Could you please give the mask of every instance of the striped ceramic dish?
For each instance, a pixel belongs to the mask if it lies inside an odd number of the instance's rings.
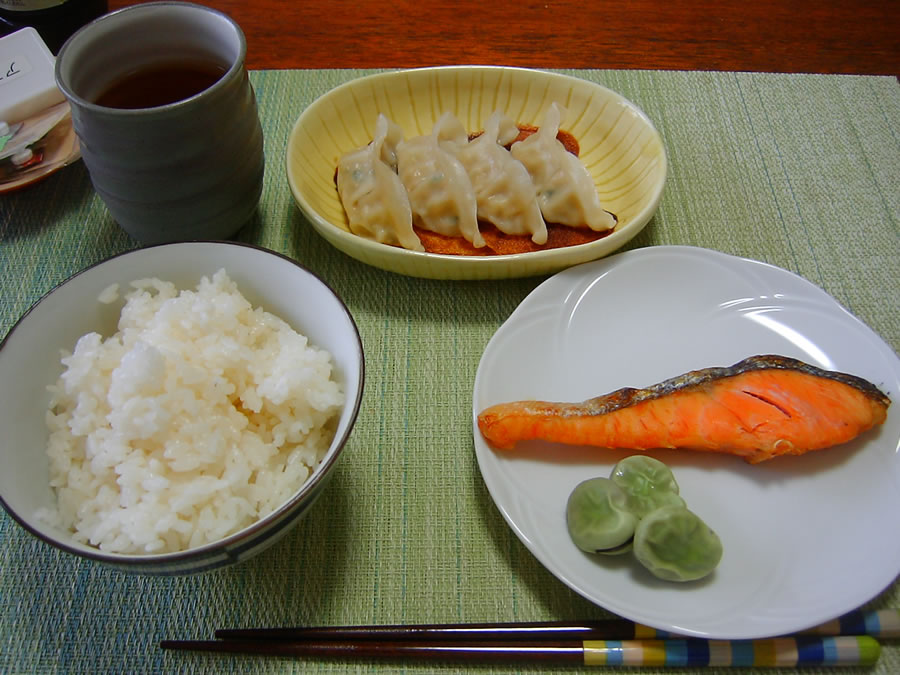
[[[603,86],[563,74],[518,68],[482,66],[455,66],[386,72],[356,79],[337,87],[314,101],[298,118],[289,137],[286,158],[287,179],[298,206],[319,233],[339,250],[369,265],[407,275],[434,279],[500,279],[553,273],[567,267],[603,257],[623,246],[645,227],[659,205],[668,166],[661,137],[647,116],[631,102]],[[484,257],[453,256],[410,251],[378,243],[351,233],[334,182],[335,167],[342,155],[371,141],[378,113],[383,113],[402,128],[406,137],[427,134],[443,112],[452,111],[470,131],[480,130],[491,113],[499,109],[518,123],[538,125],[551,102],[561,103],[568,111],[562,127],[579,141],[581,158],[594,179],[603,205],[619,217],[614,233],[589,244],[521,254]]]

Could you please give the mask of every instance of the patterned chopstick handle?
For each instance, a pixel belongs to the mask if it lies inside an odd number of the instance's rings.
[[[656,666],[691,667],[724,666],[771,667],[872,665],[879,659],[880,645],[872,636],[840,636],[834,637],[798,636],[789,638],[777,638],[757,640],[734,640],[673,639],[663,640],[601,640],[584,642],[584,663],[588,666]]]
[[[900,638],[900,609],[886,609],[870,611],[855,611],[804,632],[808,634],[821,635],[867,635],[879,638]]]

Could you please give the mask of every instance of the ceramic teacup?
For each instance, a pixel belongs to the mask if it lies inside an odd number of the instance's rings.
[[[261,194],[264,169],[263,140],[255,96],[244,65],[246,42],[240,27],[224,13],[200,5],[178,2],[151,2],[114,11],[83,27],[66,42],[57,57],[55,71],[56,83],[71,105],[73,124],[93,186],[118,224],[138,241],[147,244],[184,240],[232,237],[253,215]]]

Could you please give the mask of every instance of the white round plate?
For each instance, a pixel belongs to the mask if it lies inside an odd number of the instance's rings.
[[[731,455],[671,450],[652,453],[671,466],[689,507],[701,516],[721,537],[725,551],[718,569],[705,580],[682,584],[656,580],[630,556],[596,556],[582,553],[568,539],[564,506],[571,490],[585,478],[608,475],[617,460],[634,453],[536,442],[522,444],[510,452],[489,447],[475,427],[475,450],[481,473],[495,504],[521,541],[551,573],[582,596],[618,615],[658,629],[711,639],[748,639],[790,633],[830,620],[863,604],[887,587],[900,571],[900,410],[891,410],[885,425],[841,446],[797,457],[781,457],[753,466]],[[730,365],[755,354],[784,354],[821,367],[863,376],[895,400],[900,389],[900,360],[886,343],[822,290],[794,274],[766,264],[699,248],[656,247],[627,252],[560,272],[537,287],[498,330],[486,348],[477,371],[473,399],[473,417],[491,404],[524,399],[579,401],[627,386],[644,387],[693,369]]]

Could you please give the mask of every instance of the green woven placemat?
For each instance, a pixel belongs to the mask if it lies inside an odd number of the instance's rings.
[[[0,672],[357,671],[377,669],[374,665],[164,653],[156,645],[164,637],[208,637],[216,627],[251,625],[498,621],[609,617],[607,613],[571,592],[536,561],[505,524],[482,483],[472,449],[470,412],[473,378],[482,351],[495,330],[542,278],[492,282],[443,282],[407,278],[363,266],[331,248],[311,228],[293,204],[283,171],[284,151],[291,126],[304,107],[335,85],[371,71],[253,71],[266,140],[267,174],[259,214],[237,237],[295,257],[333,287],[348,305],[359,327],[366,353],[367,381],[363,409],[335,478],[307,518],[279,544],[240,566],[195,577],[159,578],[131,576],[61,554],[24,533],[5,513],[0,514]],[[666,191],[655,219],[627,248],[666,244],[695,245],[768,262],[799,274],[829,292],[898,351],[900,345],[900,88],[895,78],[876,77],[594,70],[565,72],[603,84],[631,99],[649,115],[663,136],[671,166]],[[74,272],[135,245],[108,217],[80,162],[24,191],[0,197],[0,336],[40,296]],[[900,649],[888,644],[874,673],[900,672]],[[900,605],[896,583],[868,606],[881,608]],[[448,672],[448,668],[409,665],[407,672]],[[511,667],[484,667],[480,671],[511,672]]]

